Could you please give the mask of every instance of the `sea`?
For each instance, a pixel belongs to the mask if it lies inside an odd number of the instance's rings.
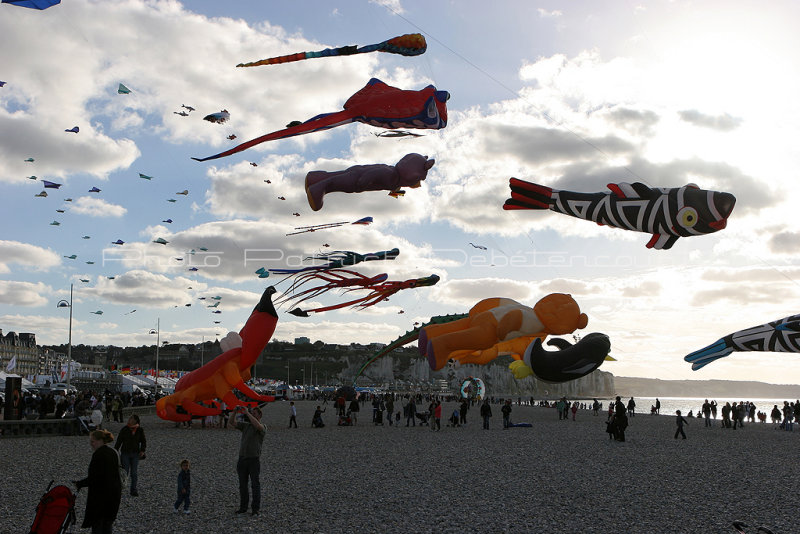
[[[693,416],[700,411],[706,398],[692,397],[658,397],[661,405],[660,415],[674,415],[677,410],[681,411],[682,415],[686,416],[691,412]],[[783,406],[785,400],[791,403],[798,402],[798,399],[756,398],[744,398],[740,399],[734,398],[725,399],[719,398],[708,398],[709,402],[714,400],[718,403],[717,412],[717,418],[721,419],[721,408],[728,402],[750,402],[755,404],[757,412],[761,411],[769,414],[775,404],[780,410]],[[655,406],[656,397],[633,397],[636,405],[635,414],[650,414],[651,408]],[[602,398],[597,400],[602,403],[603,410],[608,410],[608,403],[615,399]],[[622,401],[626,406],[631,397],[621,397]]]

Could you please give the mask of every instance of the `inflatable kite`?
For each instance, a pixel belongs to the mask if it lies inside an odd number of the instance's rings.
[[[156,407],[158,416],[165,420],[176,421],[188,421],[193,416],[219,415],[221,411],[217,399],[224,401],[228,409],[240,406],[255,406],[258,402],[242,401],[233,393],[233,388],[254,401],[267,402],[274,401],[276,397],[259,395],[244,383],[251,378],[251,368],[255,363],[275,330],[278,318],[271,299],[276,290],[271,286],[265,290],[260,301],[253,311],[239,334],[231,333],[219,343],[226,351],[201,367],[183,376],[176,385],[175,393],[157,400]]]
[[[430,367],[434,370],[442,369],[450,359],[463,363],[486,364],[502,354],[510,354],[518,360],[534,338],[543,338],[549,335],[565,335],[587,326],[588,318],[569,294],[553,293],[543,298],[532,308],[508,298],[491,298],[480,301],[470,310],[467,317],[449,323],[426,326],[420,333],[418,343],[420,353],[428,357]]]
[[[253,62],[236,64],[237,67],[250,67],[279,64],[314,58],[351,55],[378,51],[406,56],[415,56],[424,53],[427,47],[425,39],[421,34],[415,33],[400,36],[375,44],[360,47],[353,45],[327,49],[313,52],[303,52],[264,59]]]
[[[45,188],[59,189],[60,188],[62,184],[57,183],[45,180],[42,180],[43,184]]]
[[[532,375],[545,382],[561,383],[582,377],[596,370],[609,357],[610,347],[610,340],[605,334],[597,333],[590,333],[574,344],[564,339],[556,338],[548,340],[548,345],[558,347],[558,351],[546,351],[542,345],[542,339],[537,337],[526,349],[522,359],[511,363],[509,367],[517,380]]]
[[[288,236],[328,229],[335,228],[345,225],[369,225],[375,220],[370,215],[353,222],[346,221],[331,223],[326,223],[314,225],[295,227],[296,232],[287,233],[286,236]]]
[[[370,291],[366,296],[333,305],[306,310],[295,308],[287,313],[300,317],[308,317],[310,313],[319,313],[351,306],[362,309],[375,305],[402,290],[435,285],[441,278],[435,274],[425,277],[403,281],[387,281],[388,274],[383,273],[370,278],[357,272],[341,269],[333,269],[320,273],[305,273],[298,276],[303,279],[293,285],[294,289],[311,279],[319,279],[326,283],[292,294],[285,294],[281,296],[280,303],[289,302],[297,304],[331,290],[336,289],[342,289],[349,291],[365,289]]]
[[[72,133],[78,133],[79,131],[79,127],[77,126],[72,127],[74,128],[69,129],[65,129],[65,132]]]
[[[529,209],[546,209],[609,226],[653,234],[646,248],[670,249],[679,238],[708,234],[724,229],[736,202],[735,197],[731,193],[703,190],[692,184],[677,188],[651,188],[642,183],[631,183],[608,184],[609,192],[589,193],[556,190],[549,187],[511,178],[510,183],[512,194],[502,207],[506,210]]]
[[[43,10],[53,6],[59,4],[61,0],[3,0],[0,3],[7,3],[21,7],[31,8],[32,9]]]
[[[118,91],[117,89],[118,94],[130,94],[131,92],[132,91],[123,84],[121,82],[118,86]]]
[[[373,77],[365,87],[354,94],[345,102],[343,111],[318,115],[303,123],[261,136],[218,154],[204,158],[191,158],[197,161],[205,161],[225,157],[245,150],[262,143],[329,129],[353,122],[360,122],[387,129],[405,128],[428,129],[441,129],[447,125],[447,114],[446,103],[449,98],[449,92],[438,91],[432,84],[419,91],[403,90],[388,85]]]
[[[485,385],[482,379],[474,377],[467,377],[462,383],[459,389],[462,398],[469,399],[475,399],[479,400],[485,398],[486,394],[486,390]]]
[[[219,112],[213,113],[206,116],[203,119],[210,122],[219,124],[227,122],[230,118],[230,113],[224,109]]]
[[[800,314],[797,314],[757,326],[735,332],[724,337],[704,348],[694,352],[684,357],[685,361],[692,363],[692,370],[697,370],[718,359],[726,356],[735,351],[784,352],[800,352]]]
[[[335,251],[319,254],[305,259],[310,260],[323,261],[324,263],[317,265],[296,269],[269,269],[269,272],[280,275],[288,275],[290,276],[311,271],[318,272],[333,269],[339,269],[346,266],[352,266],[366,261],[389,260],[394,260],[399,254],[399,248],[394,248],[387,251],[382,251],[362,254],[350,251]]]
[[[329,172],[325,171],[312,171],[307,174],[305,182],[305,188],[309,204],[313,211],[319,211],[323,205],[323,198],[326,194],[334,192],[355,193],[370,191],[386,190],[393,194],[400,194],[402,187],[418,188],[427,176],[427,172],[434,164],[436,160],[414,153],[406,154],[395,166],[383,164],[363,165],[354,166],[342,171]]]

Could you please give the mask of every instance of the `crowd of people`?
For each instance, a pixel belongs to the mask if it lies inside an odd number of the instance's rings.
[[[386,393],[382,394],[364,394],[348,400],[343,396],[323,397],[313,413],[311,427],[320,428],[325,426],[323,419],[329,400],[334,407],[340,425],[356,425],[365,406],[372,405],[372,425],[404,426],[427,426],[433,430],[441,430],[443,404],[448,401],[456,404],[447,422],[447,426],[458,427],[467,424],[468,412],[477,406],[484,430],[490,428],[493,405],[500,405],[504,430],[516,426],[511,419],[515,402],[510,398],[491,397],[482,399],[435,395]],[[93,452],[87,478],[73,481],[77,488],[89,487],[83,526],[97,533],[110,532],[119,508],[123,484],[128,483],[131,496],[137,497],[138,463],[146,457],[147,441],[139,417],[133,413],[118,433],[116,441],[110,431],[99,429],[89,433],[89,443]],[[224,427],[242,432],[236,468],[239,480],[240,503],[236,513],[258,515],[260,510],[260,465],[261,447],[266,433],[261,408],[237,408],[225,411],[228,415]],[[122,421],[115,414],[122,405],[133,405],[135,396],[120,394],[95,395],[85,392],[57,402],[67,402],[73,413],[78,414],[93,409],[102,411],[109,407],[108,420]],[[636,402],[631,397],[626,403],[618,396],[608,403],[606,427],[610,439],[624,442],[630,417],[635,417]],[[563,397],[555,401],[516,400],[516,404],[555,408],[559,420],[574,421],[579,410],[590,411],[594,417],[604,413],[602,402],[570,401]],[[766,421],[766,413],[759,411],[753,402],[726,402],[720,410],[720,426],[724,428],[741,428],[744,422]],[[181,463],[177,478],[177,492],[174,511],[189,514],[191,501],[190,462],[185,458]],[[691,410],[684,419],[679,409],[675,413],[676,429],[674,437],[686,439],[684,428],[689,422],[688,418],[704,418],[708,427],[717,416],[718,402],[706,400],[695,416]],[[782,408],[774,405],[769,415],[774,425],[786,430],[792,430],[793,421],[800,416],[800,402],[785,401]],[[297,407],[292,400],[288,405],[289,428],[297,428]],[[427,404],[426,411],[418,408]]]

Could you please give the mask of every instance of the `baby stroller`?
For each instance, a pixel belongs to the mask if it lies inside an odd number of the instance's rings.
[[[45,493],[41,498],[37,507],[37,512],[29,534],[67,534],[69,527],[77,522],[74,508],[76,496],[67,486],[59,485],[51,488],[54,481],[51,480]]]

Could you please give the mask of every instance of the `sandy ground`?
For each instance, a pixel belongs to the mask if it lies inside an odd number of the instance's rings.
[[[148,441],[147,459],[139,465],[139,497],[123,494],[120,512],[113,530],[117,533],[210,533],[271,532],[326,533],[374,532],[591,533],[732,533],[734,519],[747,522],[752,533],[762,524],[777,534],[800,532],[795,501],[800,485],[795,464],[800,432],[783,432],[768,424],[750,424],[741,429],[705,428],[701,419],[690,419],[686,440],[674,440],[675,417],[640,415],[632,418],[625,443],[608,440],[603,417],[579,410],[576,421],[559,421],[555,409],[514,406],[512,421],[532,423],[533,427],[503,430],[499,405],[494,405],[490,431],[483,430],[476,407],[468,413],[468,426],[431,431],[427,426],[405,427],[373,426],[368,406],[355,427],[337,427],[330,405],[325,415],[327,427],[315,430],[309,426],[315,402],[297,402],[299,429],[288,429],[289,403],[280,401],[266,407],[264,419],[268,427],[262,458],[262,514],[258,517],[234,515],[239,502],[235,469],[240,433],[219,428],[177,428],[151,414],[141,418]],[[26,533],[34,518],[36,506],[50,479],[63,484],[85,476],[91,454],[87,436],[0,439],[0,532]],[[184,457],[192,461],[192,506],[190,515],[173,513],[179,463]],[[83,517],[87,490],[79,492],[77,505],[79,524]],[[450,414],[455,404],[445,404],[443,414]],[[106,425],[116,435],[120,423]]]

